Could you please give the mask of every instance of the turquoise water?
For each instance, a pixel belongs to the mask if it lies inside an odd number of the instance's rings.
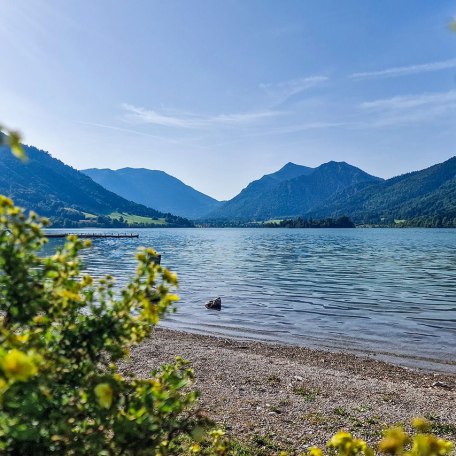
[[[434,359],[440,361],[456,361],[456,230],[433,229],[164,229],[145,229],[139,231],[140,239],[97,239],[84,255],[87,270],[96,277],[111,273],[121,286],[135,270],[134,252],[141,245],[153,247],[162,254],[162,264],[179,274],[181,299],[177,313],[165,320],[165,325],[193,331],[284,342],[307,346],[393,354],[401,356]],[[204,303],[217,295],[222,298],[222,312],[205,310]],[[59,241],[53,240],[51,246]]]

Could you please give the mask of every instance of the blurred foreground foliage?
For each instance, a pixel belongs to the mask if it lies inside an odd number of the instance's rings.
[[[182,358],[153,372],[147,380],[123,376],[117,371],[116,361],[128,354],[129,348],[151,334],[152,329],[178,298],[171,291],[177,284],[176,276],[156,263],[156,252],[146,248],[137,254],[138,265],[135,278],[119,293],[114,292],[114,278],[107,277],[95,284],[91,276],[82,274],[79,252],[90,245],[73,237],[52,256],[45,257],[38,255],[46,240],[40,229],[47,223],[32,213],[28,217],[7,198],[0,197],[0,454],[46,455],[50,454],[131,455],[166,454],[180,435],[200,435],[207,421],[191,409],[198,395],[189,388],[194,375]]]
[[[4,143],[10,147],[12,152],[15,156],[23,161],[26,161],[26,155],[24,150],[21,144],[21,136],[17,131],[9,129],[4,126],[0,124],[0,146],[4,145]]]

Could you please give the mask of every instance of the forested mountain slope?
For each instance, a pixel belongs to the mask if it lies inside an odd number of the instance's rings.
[[[41,215],[50,217],[55,226],[110,224],[116,218],[121,225],[129,221],[151,225],[158,224],[162,225],[185,226],[192,225],[188,220],[168,214],[164,214],[158,211],[127,200],[107,190],[82,173],[54,158],[48,153],[31,146],[24,146],[28,159],[25,164],[11,154],[8,147],[0,147],[0,193],[13,199],[15,203],[28,209],[33,209]]]
[[[309,213],[314,217],[335,217],[346,214],[358,223],[393,223],[400,220],[404,223],[432,226],[433,224],[451,226],[456,218],[456,156],[444,162],[420,171],[413,172],[375,183],[353,186],[331,197],[317,208]]]
[[[370,175],[359,169],[344,162],[336,162],[332,161],[321,165],[315,169],[304,167],[294,168],[299,165],[289,164],[276,173],[265,176],[261,179],[252,183],[237,196],[224,204],[217,210],[210,214],[210,218],[219,219],[262,220],[302,216],[334,194],[348,187],[361,183],[380,181],[375,177]],[[293,173],[282,172],[292,165]]]

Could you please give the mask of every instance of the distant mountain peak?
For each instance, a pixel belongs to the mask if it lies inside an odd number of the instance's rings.
[[[298,167],[300,167],[303,165],[299,165],[292,162],[289,162],[285,164],[279,171],[290,169]]]
[[[329,161],[324,163],[319,166],[322,167],[342,167],[357,168],[353,165],[351,165],[344,161],[339,161],[331,160]]]
[[[378,178],[374,177],[355,167],[344,162],[331,161],[316,168],[308,167],[289,162],[276,172],[264,176],[260,179],[251,183],[235,197],[222,205],[211,214],[212,218],[235,219],[265,220],[269,218],[283,218],[301,216],[305,215],[308,211],[329,197],[347,187],[363,182],[377,182]]]
[[[452,157],[444,162],[419,171],[410,172],[385,180],[381,179],[367,184],[363,183],[349,187],[327,199],[319,206],[313,208],[310,214],[313,218],[326,217],[336,217],[340,215],[350,216],[356,223],[371,224],[396,224],[396,219],[413,226],[456,226],[456,161],[456,157]]]
[[[282,181],[295,178],[303,175],[307,175],[313,172],[315,168],[311,168],[306,166],[296,164],[292,162],[289,162],[286,164],[276,172],[267,175],[264,177],[270,177],[274,179]]]
[[[135,202],[156,208],[164,212],[168,212],[192,219],[200,218],[213,210],[220,205],[218,201],[198,191],[171,175],[163,171],[144,168],[136,168],[126,167],[117,170],[103,169],[89,169],[81,171],[107,189]]]

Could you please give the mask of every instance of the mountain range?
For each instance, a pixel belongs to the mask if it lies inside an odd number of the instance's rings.
[[[246,223],[295,218],[336,218],[346,215],[358,224],[429,226],[456,226],[456,156],[446,161],[423,170],[412,172],[386,180],[369,174],[345,162],[327,162],[315,168],[289,163],[277,171],[252,182],[230,201],[219,202],[197,191],[163,172],[128,168],[116,171],[106,170],[88,170],[84,171],[102,185],[135,201],[183,215],[204,224]]]
[[[270,220],[298,218],[317,219],[348,216],[357,224],[420,226],[456,226],[456,157],[422,170],[409,173],[386,180],[371,175],[345,162],[328,162],[314,168],[288,163],[277,171],[252,182],[230,201],[220,202],[194,189],[176,178],[161,171],[142,169],[125,168],[115,171],[108,169],[88,169],[80,172],[54,158],[46,152],[31,146],[24,146],[29,161],[24,164],[11,155],[7,147],[0,147],[0,193],[13,198],[17,204],[49,217],[56,226],[194,226],[188,219],[198,220],[198,224],[214,224],[262,222]]]
[[[357,223],[373,223],[377,224],[388,223],[410,223],[414,225],[433,226],[456,226],[456,156],[446,161],[423,170],[409,173],[386,180],[382,180],[374,182],[366,182],[349,187],[340,192],[334,194],[317,207],[310,211],[307,215],[314,217],[337,217],[343,215],[348,215]]]
[[[312,209],[318,206],[331,196],[347,188],[358,184],[380,182],[379,178],[370,175],[359,169],[344,162],[336,162],[332,161],[315,168],[311,168],[289,163],[275,173],[264,176],[260,179],[251,183],[235,197],[207,215],[207,218],[238,220],[259,220],[291,218],[305,215]]]
[[[117,170],[92,168],[81,171],[107,189],[125,198],[166,213],[172,213],[186,218],[195,219],[201,218],[217,208],[221,203],[215,199],[202,193],[187,185],[178,179],[162,171],[157,170],[126,168]]]
[[[110,226],[124,226],[130,224],[135,224],[141,226],[192,226],[191,222],[183,218],[161,212],[128,200],[107,190],[82,173],[54,158],[46,152],[30,146],[23,146],[28,159],[24,164],[12,155],[7,147],[0,147],[0,193],[13,199],[17,205],[34,210],[41,215],[50,218],[54,226],[85,226],[89,225]]]

